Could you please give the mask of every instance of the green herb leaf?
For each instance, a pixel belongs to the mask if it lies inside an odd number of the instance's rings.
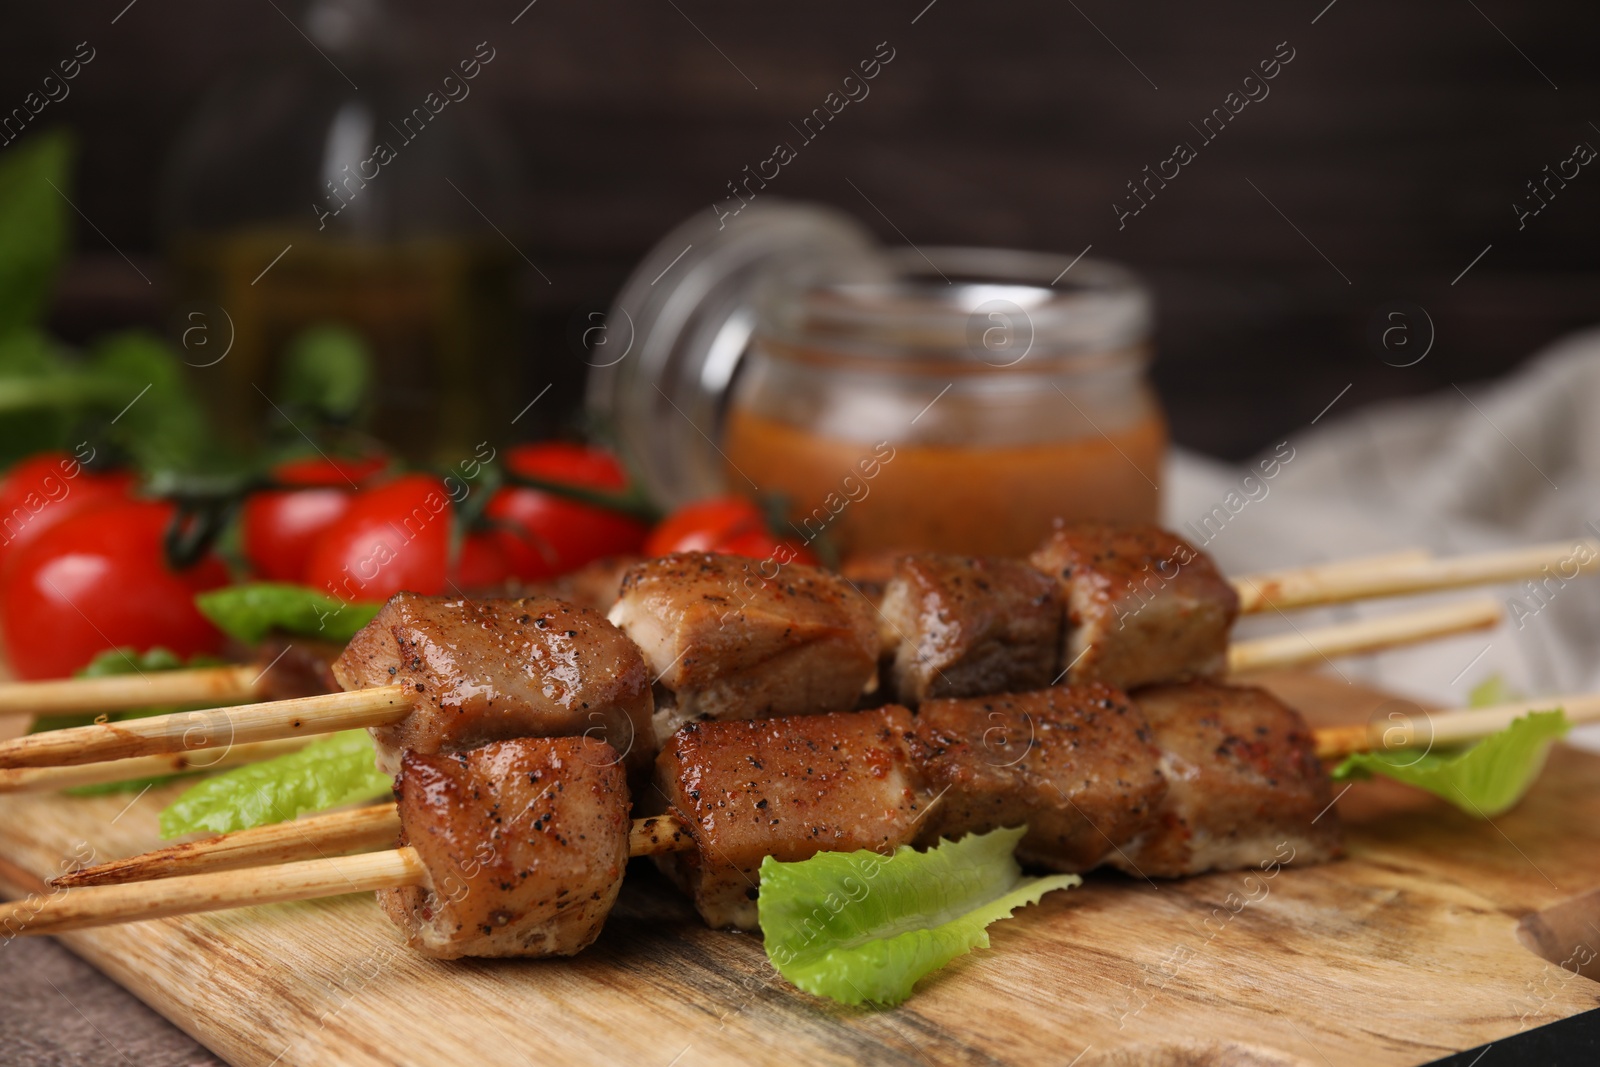
[[[82,391],[74,371],[62,359],[55,342],[36,330],[21,329],[0,336],[0,469],[36,452],[65,447],[72,420],[70,406]]]
[[[1333,780],[1365,780],[1376,774],[1426,790],[1478,818],[1490,818],[1512,808],[1523,797],[1541,771],[1551,745],[1571,728],[1562,710],[1533,712],[1515,720],[1511,725],[1464,750],[1448,753],[1418,753],[1397,750],[1350,754],[1332,773]]]
[[[70,138],[63,132],[55,131],[35,136],[0,155],[0,335],[36,323],[42,315],[67,246],[70,207],[65,198],[70,192],[69,174],[73,152]]]
[[[344,326],[325,324],[305,329],[290,342],[283,361],[279,390],[285,406],[338,424],[354,420],[362,408],[371,386],[371,357],[361,336]]]
[[[922,853],[904,845],[889,857],[870,851],[821,853],[802,862],[786,863],[767,858],[761,865],[758,911],[768,957],[785,978],[810,993],[854,1005],[865,1001],[892,1006],[905,1000],[919,979],[975,947],[988,947],[987,926],[1052,891],[1082,884],[1076,874],[1024,879],[1013,854],[1026,829],[1017,828],[970,835]]]
[[[375,769],[375,750],[369,734],[362,729],[335,734],[315,742],[300,751],[226,771],[207,778],[178,797],[160,816],[160,830],[164,839],[195,832],[227,833],[295,818],[302,813],[323,810],[385,795],[392,789],[392,781]]]
[[[196,595],[196,604],[201,613],[227,634],[246,643],[257,643],[273,630],[340,643],[348,641],[373,618],[382,605],[369,602],[344,602],[307,587],[289,583],[261,582],[230,586]]]
[[[109,435],[146,469],[191,468],[207,465],[215,459],[215,439],[178,357],[162,339],[141,331],[125,331],[95,342],[88,371],[110,399],[105,409],[116,421],[107,427]]]

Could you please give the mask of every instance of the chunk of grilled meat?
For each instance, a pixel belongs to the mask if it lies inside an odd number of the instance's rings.
[[[894,699],[913,706],[927,699],[963,697],[1043,689],[1056,680],[1064,622],[1063,600],[1057,581],[1019,560],[923,554],[902,557],[886,590],[881,611],[898,639],[892,670]]]
[[[737,557],[692,552],[639,563],[625,574],[620,597],[608,616],[641,648],[660,686],[666,690],[657,719],[657,735],[664,737],[682,723],[702,719],[729,720],[812,714],[851,708],[874,675],[878,648],[875,610],[839,576],[798,564],[785,565],[772,580],[762,576],[759,562]]]
[[[1088,522],[1060,526],[1029,559],[1034,566],[1058,579],[1066,596],[1068,624],[1062,662],[1071,682],[1099,681],[1122,688],[1218,676],[1225,670],[1229,632],[1238,612],[1237,595],[1209,558],[1177,536],[1155,527]]]
[[[620,889],[629,854],[629,796],[617,753],[608,745],[588,737],[504,740],[467,752],[448,755],[405,754],[397,784],[402,843],[416,849],[431,877],[431,886],[379,890],[379,902],[416,950],[438,958],[571,955],[589,945],[599,933]]]
[[[669,739],[657,761],[657,786],[695,839],[695,851],[661,858],[661,865],[685,887],[708,925],[754,929],[758,923],[756,899],[760,864],[768,854],[781,861],[800,861],[822,851],[876,850],[886,854],[911,841],[929,798],[907,743],[913,720],[905,708],[888,708],[766,721],[698,723],[687,725]]]
[[[1145,688],[1134,695],[1149,724],[1169,788],[1148,828],[1109,857],[1111,864],[1131,873],[1161,877],[1179,877],[1209,871],[1328,860],[1340,854],[1341,832],[1329,781],[1315,754],[1312,733],[1300,715],[1260,688],[1198,683]]]
[[[346,690],[399,683],[415,694],[416,709],[399,723],[373,729],[382,770],[397,771],[401,751],[410,749],[426,754],[467,750],[491,741],[516,737],[591,736],[612,744],[633,768],[647,767],[655,752],[649,675],[637,648],[600,614],[550,598],[465,600],[400,593],[388,601],[371,623],[356,635],[332,669]]]
[[[918,712],[915,729],[919,757],[930,789],[938,796],[919,834],[919,844],[931,845],[944,838],[1027,824],[1028,830],[1016,853],[1023,862],[1059,871],[1080,872],[1096,867],[1121,844],[1145,829],[1168,787],[1145,718],[1124,692],[1096,684],[985,698],[929,701]]]

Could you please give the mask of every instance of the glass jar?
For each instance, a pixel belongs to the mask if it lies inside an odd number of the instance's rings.
[[[1166,423],[1147,381],[1152,313],[1145,289],[1127,269],[1095,260],[994,249],[883,249],[859,222],[831,208],[763,196],[737,209],[694,215],[664,237],[635,270],[589,342],[588,412],[592,426],[615,446],[650,495],[669,508],[725,491],[781,497],[797,536],[851,553],[902,549],[1021,555],[1033,550],[1056,518],[1157,519]]]
[[[770,280],[760,295],[756,330],[731,396],[721,440],[731,489],[783,496],[794,531],[809,542],[824,534],[843,553],[905,549],[1020,556],[1034,549],[1058,517],[1155,522],[1158,516],[1161,461],[1168,441],[1164,419],[1146,379],[1151,319],[1149,297],[1129,270],[1107,263],[1004,249],[905,249],[884,254],[887,271],[868,281]]]

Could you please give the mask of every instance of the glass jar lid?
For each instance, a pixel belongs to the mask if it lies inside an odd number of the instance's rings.
[[[609,310],[603,342],[590,345],[586,408],[597,429],[614,441],[621,456],[655,500],[674,505],[722,491],[723,471],[718,444],[727,393],[756,325],[756,291],[771,276],[873,278],[880,254],[872,234],[855,219],[830,208],[769,198],[749,203],[731,219],[708,212],[685,221],[660,241],[632,273]]]

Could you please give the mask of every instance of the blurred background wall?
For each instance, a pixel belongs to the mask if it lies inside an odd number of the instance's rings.
[[[710,0],[550,0],[434,5],[394,3],[409,24],[417,69],[446,71],[485,40],[498,52],[472,88],[509,133],[524,174],[523,212],[507,234],[547,278],[526,271],[518,287],[529,330],[524,366],[530,382],[554,381],[550,401],[521,428],[547,432],[576,401],[583,362],[572,346],[574,316],[604,305],[641,254],[673,224],[728,197],[727,184],[764,159],[882,41],[895,53],[862,100],[845,108],[761,194],[827,201],[857,215],[889,242],[997,245],[1104,256],[1138,267],[1156,290],[1159,313],[1157,380],[1180,443],[1220,456],[1243,456],[1307,421],[1348,383],[1343,408],[1500,374],[1560,333],[1600,318],[1600,167],[1585,167],[1565,185],[1545,179],[1582,141],[1600,147],[1600,65],[1593,56],[1600,9],[1574,0],[1530,6],[1483,0],[1375,5],[1364,0],[1126,5],[1102,0],[766,5]],[[12,108],[84,40],[97,55],[39,123],[72,125],[80,135],[78,258],[59,296],[52,325],[70,339],[131,322],[169,329],[153,211],[160,175],[182,127],[205,88],[249,62],[321,62],[303,32],[305,10],[287,0],[95,2],[15,5],[0,36],[0,107]],[[1375,344],[1373,325],[1399,299],[1424,309],[1437,338],[1421,363]],[[1209,143],[1197,128],[1263,61],[1292,49],[1293,59]],[[1183,141],[1198,152],[1135,216],[1129,190]],[[1420,347],[1428,327],[1411,311],[1405,323]]]

